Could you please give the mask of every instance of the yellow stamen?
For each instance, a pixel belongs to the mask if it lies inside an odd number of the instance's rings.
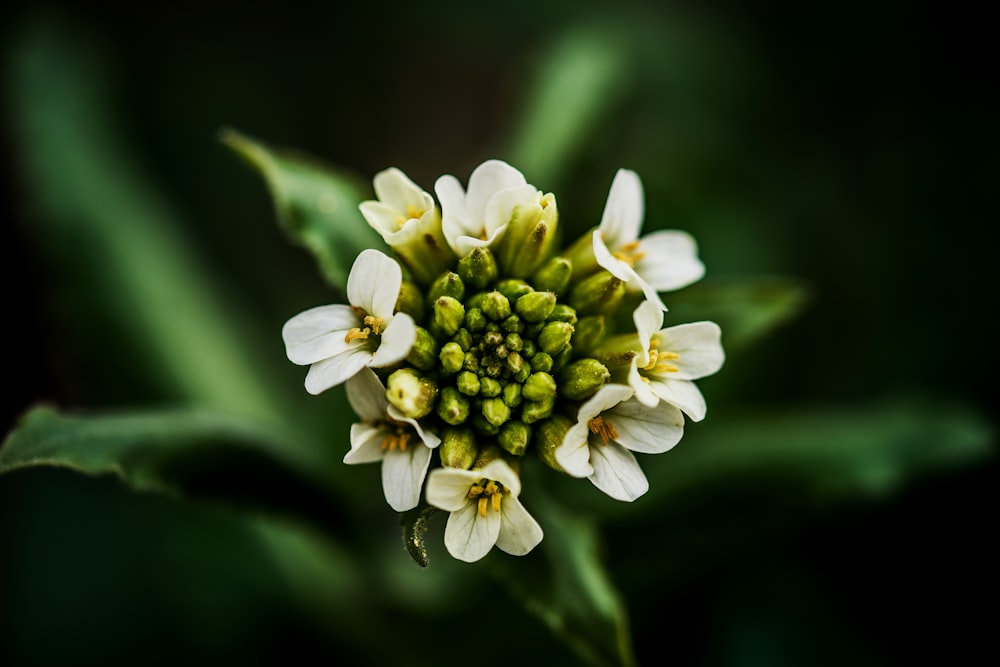
[[[481,517],[486,518],[486,511],[488,503],[488,498],[489,497],[485,496],[478,499],[478,512]]]
[[[492,509],[496,512],[500,511],[502,495],[499,493],[495,493],[491,496],[492,504]]]
[[[646,253],[639,250],[641,243],[637,240],[624,245],[619,250],[612,253],[614,257],[633,267],[646,256]]]
[[[376,335],[380,335],[384,329],[384,319],[369,315],[365,315],[362,322],[368,327],[370,327],[372,332]]]
[[[653,369],[654,372],[661,373],[668,373],[679,372],[679,368],[673,364],[665,363],[658,363]]]
[[[497,484],[493,481],[489,481],[485,488],[485,492],[489,495],[497,493],[498,489]]]
[[[367,339],[371,332],[371,329],[367,327],[363,329],[356,327],[349,330],[345,336],[345,342],[349,343],[358,338],[363,339]]]
[[[609,422],[604,420],[602,416],[598,415],[588,421],[588,427],[591,432],[601,437],[602,441],[602,445],[606,446],[609,442],[618,438],[618,434],[614,426]]]
[[[483,494],[484,490],[481,486],[477,485],[473,485],[470,489],[468,495],[469,499],[473,499]]]

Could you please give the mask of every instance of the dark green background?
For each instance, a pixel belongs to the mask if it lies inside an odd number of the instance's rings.
[[[291,5],[172,3],[149,7],[77,9],[69,3],[8,7],[1,16],[7,82],[14,82],[19,49],[41,30],[94,63],[94,85],[125,152],[185,223],[183,233],[229,295],[261,325],[246,334],[288,383],[277,391],[306,402],[299,370],[284,363],[278,332],[285,318],[330,299],[306,253],[284,242],[262,182],[216,141],[219,128],[229,125],[274,145],[298,148],[368,178],[389,165],[399,166],[426,189],[444,172],[462,179],[484,158],[507,156],[540,64],[565,35],[588,34],[628,62],[607,106],[549,183],[526,170],[528,181],[557,195],[564,225],[580,232],[597,221],[615,168],[634,167],[647,185],[647,227],[678,227],[694,233],[711,276],[782,275],[801,278],[812,296],[802,314],[703,383],[713,421],[735,413],[807,409],[854,410],[897,400],[917,400],[929,413],[950,405],[991,421],[996,405],[987,398],[995,373],[995,246],[991,242],[996,110],[990,106],[985,22],[942,3],[765,3],[739,8],[637,2],[513,2],[478,8],[467,2]],[[974,612],[974,601],[990,606],[995,595],[995,461],[909,479],[893,496],[836,503],[753,480],[713,490],[691,513],[676,507],[645,513],[646,522],[603,525],[610,571],[626,595],[640,664],[711,665],[909,664],[932,657],[953,665],[990,646],[991,620]],[[355,655],[351,634],[292,603],[264,559],[255,560],[240,522],[221,509],[206,510],[59,471],[31,471],[0,478],[0,658],[15,664],[77,664],[142,658],[156,664],[209,660],[265,664],[302,648],[323,664],[380,664],[382,656]],[[7,359],[3,430],[40,399],[68,408],[140,407],[178,398],[148,375],[141,343],[119,336],[81,292],[70,251],[49,237],[13,109],[21,108],[17,84],[5,85],[4,177],[6,221],[0,229]],[[564,649],[497,589],[486,587],[466,607],[421,617],[388,607],[378,635],[405,626],[408,650],[452,664],[568,659]],[[439,647],[453,635],[495,643],[475,658]],[[505,610],[500,624],[480,609],[483,595]],[[725,541],[700,529],[706,522],[727,526]],[[656,571],[642,553],[665,554]]]

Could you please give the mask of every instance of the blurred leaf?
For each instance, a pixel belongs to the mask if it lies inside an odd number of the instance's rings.
[[[408,554],[422,568],[428,567],[429,561],[425,540],[425,534],[428,528],[428,520],[437,512],[437,508],[423,503],[418,507],[402,514],[401,519],[404,544]]]
[[[632,79],[627,46],[617,35],[609,33],[606,26],[587,25],[573,31],[558,41],[546,56],[526,101],[517,131],[509,143],[510,161],[535,182],[556,183],[562,177],[562,170],[573,167],[576,154],[630,88]]]
[[[38,466],[64,467],[89,475],[114,474],[133,489],[159,491],[209,499],[249,508],[274,511],[309,520],[328,528],[336,528],[341,504],[325,480],[323,462],[312,458],[308,451],[283,437],[243,420],[198,410],[179,410],[91,416],[66,416],[48,407],[37,407],[25,415],[0,448],[0,473]]]
[[[247,313],[241,312],[179,230],[183,227],[126,148],[120,133],[122,125],[109,110],[102,63],[84,37],[69,28],[44,21],[24,29],[10,59],[13,69],[8,88],[16,139],[32,203],[37,209],[35,237],[56,256],[53,265],[73,295],[71,305],[81,327],[91,327],[97,353],[112,357],[101,368],[120,366],[143,381],[161,383],[171,395],[278,424],[290,413],[268,387],[275,385],[263,377],[269,362],[256,359],[247,341]]]
[[[595,527],[563,506],[543,497],[536,489],[541,487],[533,485],[530,510],[544,528],[545,536],[538,548],[525,559],[491,558],[491,564],[515,597],[521,600],[527,610],[539,618],[583,660],[594,666],[626,666],[635,664],[626,610],[621,595],[612,582],[599,553],[599,540]]]
[[[369,197],[362,194],[366,190],[356,180],[312,158],[290,151],[276,150],[231,129],[224,129],[220,135],[221,140],[266,179],[275,205],[278,219],[288,236],[313,254],[325,279],[336,288],[344,289],[350,268],[359,252],[366,248],[385,249],[385,244],[360,213],[358,204]]]
[[[808,302],[808,289],[801,281],[791,278],[750,276],[741,278],[707,279],[665,297],[669,310],[665,317],[665,325],[705,320],[715,321],[722,328],[724,345],[728,351],[747,346],[797,315]]]

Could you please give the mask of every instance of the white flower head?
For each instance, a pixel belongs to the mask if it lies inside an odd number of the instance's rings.
[[[642,351],[632,359],[628,380],[638,401],[652,408],[661,400],[677,407],[695,421],[701,421],[706,415],[707,407],[703,396],[693,381],[715,373],[722,367],[725,355],[721,343],[721,330],[716,323],[708,321],[689,323],[661,329],[664,313],[652,302],[644,300],[634,312],[633,317]]]
[[[518,498],[521,487],[519,477],[503,459],[495,459],[479,470],[466,470],[454,468],[441,468],[433,470],[428,477],[426,495],[428,504],[450,512],[445,531],[445,545],[450,554],[457,559],[473,563],[485,556],[494,545],[511,555],[526,555],[543,539],[542,529],[521,504]]]
[[[424,430],[417,421],[403,416],[396,408],[388,403],[385,396],[385,387],[371,369],[363,369],[347,381],[345,387],[348,400],[356,413],[363,421],[353,424],[350,431],[351,449],[344,457],[344,463],[355,464],[382,461],[382,482],[386,501],[395,511],[404,512],[418,506],[423,485],[431,460],[432,450],[440,444],[440,438],[431,432]]]
[[[511,220],[515,207],[534,202],[540,193],[534,186],[527,184],[525,177],[515,168],[500,160],[488,160],[477,167],[470,176],[467,191],[463,189],[458,179],[450,175],[441,176],[435,183],[435,191],[441,204],[443,233],[448,243],[459,257],[464,257],[476,247],[489,247],[501,238]]]
[[[666,452],[682,438],[684,421],[681,411],[669,403],[662,402],[651,408],[640,403],[633,398],[634,391],[630,386],[609,384],[604,386],[580,408],[577,419],[555,451],[556,460],[568,474],[577,477],[586,477],[599,489],[614,499],[631,502],[648,491],[648,482],[632,452],[655,454]]]
[[[347,283],[347,294],[350,305],[335,304],[315,307],[293,316],[283,327],[282,334],[289,360],[300,365],[311,365],[305,380],[306,391],[315,395],[345,381],[366,366],[386,367],[402,360],[408,355],[416,339],[415,323],[407,313],[393,313],[401,286],[403,273],[396,262],[377,250],[368,249],[361,252],[353,264]]]
[[[599,228],[594,231],[592,236],[593,252],[598,264],[603,268],[625,282],[629,289],[641,290],[646,298],[666,310],[657,292],[679,289],[702,278],[706,269],[697,255],[697,247],[693,238],[685,232],[673,230],[655,232],[638,239],[644,213],[644,196],[641,182],[637,174],[631,170],[619,169],[613,181]]]

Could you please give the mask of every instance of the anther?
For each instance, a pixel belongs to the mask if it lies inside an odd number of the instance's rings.
[[[604,420],[602,416],[598,415],[588,421],[588,427],[591,432],[601,437],[604,447],[612,440],[617,440],[618,434],[614,426],[609,422]]]
[[[478,512],[481,517],[485,518],[488,504],[488,497],[485,496],[478,499]]]
[[[495,493],[491,496],[492,508],[496,512],[500,511],[502,495],[499,493]]]
[[[345,336],[345,342],[348,343],[358,338],[366,340],[371,333],[371,328],[366,327],[363,329],[356,327],[349,330],[348,331]]]

